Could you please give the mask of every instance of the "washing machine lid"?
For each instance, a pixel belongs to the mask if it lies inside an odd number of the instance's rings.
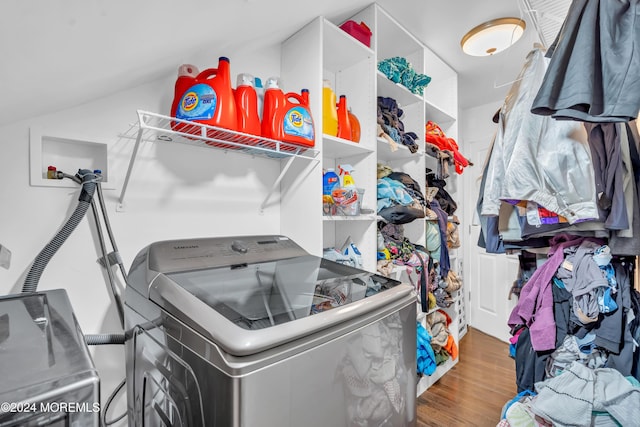
[[[171,252],[170,247],[189,247],[199,264],[197,269],[185,269],[183,265],[191,262],[184,256],[180,262],[174,253],[171,257],[172,268],[167,270],[153,249],[149,254],[149,263],[165,271],[155,276],[148,289],[149,298],[177,318],[197,330],[229,353],[238,356],[253,354],[319,331],[325,328],[344,322],[401,299],[414,301],[411,287],[394,280],[308,254],[284,236],[258,236],[237,238],[199,240],[197,244],[174,243],[162,245],[166,254]]]
[[[59,289],[35,293],[21,294],[0,297],[0,379],[0,401],[17,402],[33,401],[34,396],[41,396],[56,392],[91,379],[97,384],[98,376],[78,324],[72,310],[66,291]]]

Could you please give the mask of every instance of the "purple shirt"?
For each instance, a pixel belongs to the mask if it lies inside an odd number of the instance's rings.
[[[580,245],[585,240],[593,241],[602,244],[602,240],[588,237],[578,237],[563,233],[553,237],[550,242],[549,259],[537,269],[521,290],[519,301],[512,311],[508,321],[510,327],[520,324],[524,324],[529,328],[532,347],[537,351],[551,350],[556,348],[556,328],[553,309],[552,279],[564,259],[564,248]]]

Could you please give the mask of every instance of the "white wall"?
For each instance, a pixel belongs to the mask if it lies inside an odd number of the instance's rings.
[[[10,269],[0,268],[0,295],[19,292],[25,277],[35,257],[61,227],[76,206],[79,189],[34,187],[29,185],[29,127],[41,128],[43,134],[99,142],[108,144],[108,174],[116,189],[105,191],[108,215],[127,270],[138,251],[151,242],[167,239],[212,236],[280,233],[279,203],[270,204],[261,215],[258,208],[280,171],[280,161],[203,148],[156,143],[143,143],[137,157],[126,197],[126,212],[116,212],[116,204],[132,150],[134,141],[117,137],[136,119],[136,109],[168,114],[173,96],[174,74],[137,88],[69,109],[26,120],[0,128],[0,237],[0,243],[12,252]],[[121,332],[116,311],[108,292],[104,275],[97,263],[99,248],[92,216],[88,214],[50,263],[42,276],[39,289],[66,288],[84,334]],[[189,61],[202,69],[217,66],[217,56],[230,56],[234,87],[236,73],[249,72],[263,78],[280,73],[279,47],[256,50],[241,48],[220,52],[207,52]],[[101,379],[103,403],[124,374],[124,357],[122,347],[104,346],[92,350]],[[121,401],[111,414],[120,414],[125,408]],[[279,200],[276,193],[271,200]]]
[[[495,131],[496,124],[491,120],[495,113],[502,105],[505,100],[501,99],[463,110],[462,109],[460,122],[461,130],[461,136],[464,141],[470,141],[484,138],[487,136],[491,137]],[[474,159],[475,165],[481,167],[483,159]]]
[[[473,167],[467,169],[468,175],[473,175],[472,181],[476,180],[482,174],[482,170],[486,159],[478,157],[472,150],[469,144],[473,142],[486,140],[490,141],[492,139],[496,129],[496,125],[492,120],[493,115],[503,104],[503,99],[470,108],[461,110],[460,117],[460,137],[462,152],[474,163]],[[468,179],[465,179],[465,187],[464,220],[464,224],[473,224],[475,207],[478,195],[475,187],[467,184]],[[470,245],[475,245],[477,242],[469,242],[465,247],[465,258],[467,254]]]
[[[472,158],[475,166],[466,170],[464,178],[465,191],[464,214],[464,224],[473,224],[473,234],[470,226],[465,227],[465,233],[471,237],[465,247],[465,284],[472,295],[469,306],[469,319],[473,327],[506,342],[510,337],[507,319],[517,299],[507,300],[509,290],[516,276],[518,262],[516,257],[502,254],[494,255],[486,254],[484,250],[476,246],[477,242],[478,223],[474,215],[478,194],[479,182],[486,159],[475,152],[481,149],[487,149],[494,136],[497,126],[492,120],[493,115],[504,104],[502,99],[461,111],[461,124],[464,153]],[[481,266],[482,275],[473,272],[474,267]]]

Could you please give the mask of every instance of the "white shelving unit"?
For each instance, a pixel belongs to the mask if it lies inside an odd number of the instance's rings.
[[[425,104],[426,110],[425,116],[426,120],[430,120],[435,122],[439,124],[443,130],[450,129],[455,122],[456,118],[450,114],[446,112],[429,100],[425,100]]]
[[[457,110],[458,110],[457,73],[404,28],[404,26],[378,5],[374,4],[350,18],[356,22],[363,21],[373,30],[372,48],[376,56],[376,65],[381,60],[394,57],[402,57],[408,60],[416,72],[429,75],[432,79],[422,96],[414,94],[405,87],[390,80],[376,68],[375,74],[376,84],[376,95],[395,99],[405,115],[401,117],[406,131],[415,132],[418,136],[419,150],[414,154],[405,146],[398,144],[398,150],[392,151],[388,141],[377,137],[376,157],[378,162],[388,165],[395,170],[407,173],[420,183],[424,192],[426,185],[425,170],[427,166],[434,170],[437,164],[435,160],[424,153],[424,145],[425,123],[430,120],[438,124],[448,136],[455,139],[458,135]],[[417,385],[417,395],[421,394],[450,370],[458,362],[452,359],[438,367],[433,375],[422,378]],[[426,220],[404,224],[405,235],[412,242],[425,245]],[[463,300],[459,296],[450,307],[445,310],[453,320],[449,330],[457,344],[459,341],[459,321],[466,322],[458,313]],[[448,179],[447,190],[458,200],[462,200],[461,193],[457,191],[457,176]],[[460,273],[461,252],[453,251],[452,269]],[[400,269],[398,275],[406,280],[406,270]],[[423,313],[419,313],[418,319],[422,320],[427,316]]]
[[[379,162],[387,163],[396,161],[400,161],[408,159],[414,159],[419,158],[422,154],[420,151],[413,153],[405,146],[401,144],[396,144],[397,148],[395,151],[392,151],[391,146],[388,141],[382,138],[377,138],[377,156]]]
[[[375,212],[376,202],[376,154],[375,52],[324,18],[320,17],[307,25],[282,44],[282,79],[296,87],[309,87],[311,95],[311,108],[317,132],[316,146],[320,151],[320,167],[312,170],[301,185],[292,174],[284,178],[282,187],[290,194],[281,204],[282,231],[304,246],[310,252],[321,256],[323,248],[341,246],[349,238],[354,242],[363,255],[364,270],[376,271],[376,232],[375,213],[356,216],[323,216],[321,203],[322,175],[324,169],[331,168],[337,171],[339,165],[350,164],[354,169],[353,176],[356,187],[364,189],[362,208]],[[347,104],[358,118],[361,126],[361,138],[358,143],[322,133],[322,90],[323,80],[329,80],[337,96],[346,95]],[[295,193],[286,190],[295,187]],[[306,238],[309,245],[303,245]]]
[[[361,215],[348,216],[344,215],[327,215],[323,217],[323,221],[328,221],[326,222],[333,221],[375,221],[377,217],[373,214],[365,214]]]
[[[435,372],[429,376],[425,376],[418,382],[417,387],[417,394],[418,396],[425,392],[430,387],[434,384],[440,379],[451,369],[458,363],[458,359],[455,360],[449,359],[437,367]]]
[[[323,155],[329,158],[343,158],[358,155],[366,155],[374,152],[374,149],[366,146],[361,146],[360,144],[334,136],[323,134]]]
[[[420,96],[411,92],[404,86],[398,83],[395,83],[387,78],[382,72],[376,70],[377,84],[377,95],[381,96],[394,98],[401,106],[405,107],[424,102],[422,96]]]

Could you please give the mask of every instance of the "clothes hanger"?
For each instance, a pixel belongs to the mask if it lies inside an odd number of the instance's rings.
[[[494,89],[503,88],[501,87],[509,86],[523,79],[521,78],[517,79],[515,79],[511,81],[499,84],[498,86],[494,80]],[[532,50],[539,50],[546,51],[546,47],[545,47],[539,42],[535,42],[534,41]]]
[[[536,12],[531,7],[527,7],[528,3],[526,0],[520,0],[517,2],[519,11],[520,19],[524,20],[525,10],[529,17],[531,22],[533,22],[534,28],[539,40],[534,42],[533,45],[533,50],[546,50],[546,46],[540,40],[543,40],[539,26],[537,21],[531,12]],[[522,78],[499,84],[494,79],[494,89],[503,88],[501,87],[509,86],[521,80]],[[524,8],[522,2],[525,2]],[[507,56],[509,53],[507,50]]]

